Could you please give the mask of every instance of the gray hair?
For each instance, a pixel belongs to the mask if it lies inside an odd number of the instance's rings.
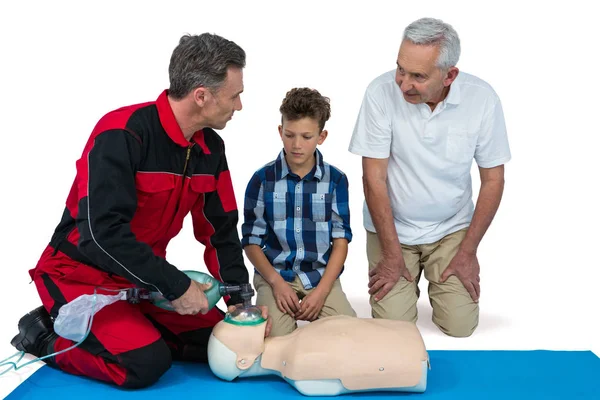
[[[430,18],[422,18],[413,22],[405,28],[403,40],[408,40],[417,45],[439,45],[439,54],[437,62],[438,68],[445,70],[457,64],[460,56],[460,40],[457,33],[452,26],[438,19]]]
[[[179,43],[172,53],[169,66],[169,78],[170,82],[169,95],[177,100],[184,97],[191,91],[198,87],[205,87],[216,91],[225,80],[227,75],[227,69],[232,66],[244,69],[246,61],[246,55],[244,50],[234,42],[214,34],[204,33],[200,35],[185,35],[181,37]]]

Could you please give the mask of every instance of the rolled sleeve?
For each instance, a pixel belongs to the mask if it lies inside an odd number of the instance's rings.
[[[349,191],[349,185],[348,180],[345,174],[342,174],[332,193],[332,234],[331,232],[332,239],[341,238],[346,238],[349,243],[352,239],[352,233],[350,225]]]
[[[247,186],[244,204],[244,222],[242,225],[242,238],[241,243],[243,247],[251,244],[260,246],[261,248],[265,245],[267,238],[267,223],[264,217],[265,211],[265,206],[262,181],[258,175],[254,174]]]

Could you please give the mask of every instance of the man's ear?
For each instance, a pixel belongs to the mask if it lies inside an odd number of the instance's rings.
[[[455,80],[459,73],[459,69],[456,67],[450,67],[446,73],[443,82],[444,86],[446,87],[450,86],[453,81]]]
[[[201,107],[204,106],[208,99],[210,95],[210,93],[208,89],[204,87],[199,87],[193,90],[193,101]]]
[[[328,131],[327,130],[323,130],[319,135],[319,139],[317,143],[320,145],[323,144],[323,143],[327,137],[328,133]]]

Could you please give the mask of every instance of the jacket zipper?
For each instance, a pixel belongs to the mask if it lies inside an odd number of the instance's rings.
[[[192,143],[187,147],[186,156],[185,162],[182,175],[182,183],[181,188],[182,191],[178,200],[174,215],[178,215],[181,205],[181,201],[182,203],[184,195],[183,190],[184,187],[185,189],[186,174],[188,163],[190,158],[191,150],[194,144]]]
[[[187,150],[185,162],[183,172],[183,177],[185,181],[187,167],[190,156],[192,146],[194,145],[192,143],[191,145],[187,147]]]

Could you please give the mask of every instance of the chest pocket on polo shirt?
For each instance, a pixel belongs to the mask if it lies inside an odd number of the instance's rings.
[[[474,157],[477,136],[469,131],[466,127],[462,126],[448,128],[446,143],[446,158],[450,161],[456,163],[471,163]]]
[[[288,199],[289,193],[285,192],[265,192],[265,213],[268,220],[275,221],[282,221],[286,219],[287,215]]]
[[[327,193],[325,194],[313,193],[310,198],[311,202],[310,206],[311,214],[311,219],[315,222],[322,222],[331,220],[332,210],[332,194]]]

